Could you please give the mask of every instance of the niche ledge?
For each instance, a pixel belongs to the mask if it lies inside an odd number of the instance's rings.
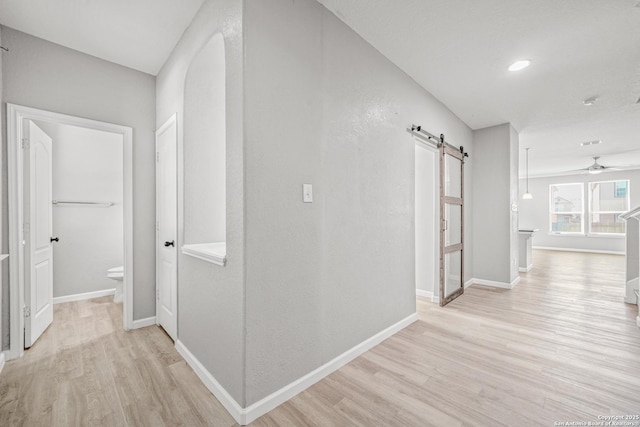
[[[215,242],[213,243],[187,244],[182,246],[181,251],[182,253],[217,265],[224,266],[226,265],[226,242]]]

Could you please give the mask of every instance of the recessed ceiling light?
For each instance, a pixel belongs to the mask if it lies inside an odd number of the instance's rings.
[[[595,141],[591,141],[581,142],[580,145],[583,146],[597,145],[602,143],[602,141],[600,140],[593,140]]]
[[[592,97],[588,98],[583,101],[583,104],[586,106],[593,106],[598,99],[597,95]]]
[[[518,71],[523,69],[529,66],[531,62],[530,60],[518,60],[509,66],[508,69],[510,71]]]

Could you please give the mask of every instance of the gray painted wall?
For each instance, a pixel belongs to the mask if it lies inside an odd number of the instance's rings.
[[[518,276],[517,266],[518,258],[517,213],[513,213],[511,209],[512,202],[517,202],[517,150],[518,144],[517,135],[509,123],[473,131],[474,156],[473,161],[473,241],[483,243],[473,247],[473,266],[474,278],[505,283],[510,283]]]
[[[509,154],[510,158],[509,173],[510,189],[509,187],[510,202],[510,206],[514,206],[518,207],[519,201],[519,187],[518,183],[519,175],[519,135],[513,127],[509,125],[510,136],[509,143]],[[519,209],[512,210],[510,217],[510,283],[519,276],[519,238],[518,227]]]
[[[225,39],[226,81],[226,147],[227,181],[226,204],[227,266],[221,267],[181,254],[178,260],[178,338],[221,384],[239,404],[244,405],[244,216],[243,127],[243,59],[242,0],[207,0],[183,35],[157,77],[156,96],[156,127],[160,127],[172,114],[178,112],[178,248],[184,244],[185,199],[195,199],[200,196],[193,188],[184,186],[184,170],[190,167],[183,155],[185,149],[198,149],[194,146],[186,147],[183,133],[185,76],[193,59],[214,34],[221,33]],[[196,212],[194,218],[202,218],[205,214]]]
[[[221,31],[225,40],[226,59],[227,195],[227,267],[215,266],[184,255],[179,256],[179,339],[239,403],[246,407],[407,316],[415,312],[414,187],[414,142],[404,129],[412,122],[421,122],[459,144],[471,148],[471,131],[455,115],[377,52],[338,19],[313,0],[298,1],[244,2],[237,0],[207,0],[183,36],[157,78],[157,127],[177,111],[179,132],[179,246],[184,240],[185,198],[194,197],[184,183],[185,140],[182,129],[184,121],[184,84],[189,64],[213,34]],[[302,204],[302,183],[314,184],[314,204]],[[471,189],[472,172],[469,168],[467,188]],[[467,215],[469,219],[472,207],[470,196]],[[469,220],[467,239],[472,239]]]
[[[533,200],[520,200],[520,228],[539,228],[540,232],[533,236],[533,246],[602,251],[625,252],[625,241],[623,237],[571,236],[565,236],[549,234],[549,185],[561,183],[576,183],[581,182],[586,183],[590,182],[623,179],[630,179],[630,186],[629,190],[631,201],[630,209],[640,205],[640,170],[607,172],[595,175],[584,174],[565,176],[534,178],[529,179],[529,189],[533,196]],[[520,194],[524,193],[526,187],[525,180],[520,180]]]
[[[8,348],[9,342],[9,311],[5,309],[5,301],[9,302],[8,260],[0,264],[0,351]],[[0,201],[4,201],[5,188],[7,180],[7,171],[5,142],[4,132],[0,132],[0,163],[1,167],[0,174]],[[1,202],[3,206],[0,210],[0,253],[8,253],[8,242],[5,243],[3,237],[6,230],[4,225],[7,213],[5,204]],[[3,63],[4,51],[0,51],[0,104],[3,104],[0,108],[0,129],[4,129],[5,113],[3,99]],[[0,26],[0,45],[2,45],[2,29]]]
[[[10,53],[4,53],[3,70],[4,91],[3,95],[2,116],[6,114],[6,102],[97,120],[133,127],[133,217],[134,273],[133,300],[134,320],[155,315],[155,196],[154,127],[155,77],[114,64],[46,41],[6,27],[2,27],[3,44],[10,49]],[[7,234],[6,164],[3,163],[2,205],[3,219],[3,248],[8,249]],[[2,135],[6,139],[6,126],[2,125]],[[8,307],[5,299],[3,312],[7,313]],[[2,155],[6,158],[6,143]]]
[[[221,34],[216,34],[206,44],[191,63],[185,79],[184,114],[183,128],[184,132],[183,162],[190,167],[184,169],[184,187],[188,189],[184,202],[184,240],[186,244],[221,242],[226,242],[226,146],[225,65],[224,40]]]
[[[414,141],[404,129],[415,121],[433,132],[443,132],[451,142],[471,148],[471,131],[452,113],[315,0],[276,0],[268,2],[245,2],[245,79],[246,311],[246,404],[254,403],[407,316],[415,312]],[[314,203],[302,203],[302,183],[314,184]]]

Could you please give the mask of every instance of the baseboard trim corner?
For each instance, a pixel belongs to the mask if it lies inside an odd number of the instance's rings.
[[[58,297],[53,297],[53,304],[63,303],[77,301],[91,299],[100,297],[114,295],[115,293],[115,288],[103,290],[84,293],[70,295]]]
[[[245,425],[243,422],[245,411],[226,390],[188,349],[183,342],[178,339],[175,343],[175,347],[178,352],[185,360],[205,386],[225,408],[238,424]]]
[[[157,317],[153,316],[151,317],[135,320],[133,322],[132,329],[136,329],[143,328],[149,326],[155,325],[156,323],[156,318]]]
[[[176,341],[175,347],[203,383],[220,402],[239,425],[246,425],[257,419],[342,367],[391,336],[418,320],[417,313],[414,313],[369,338],[326,363],[282,388],[246,408],[242,408],[215,378],[186,347],[180,340]]]
[[[0,352],[0,373],[1,373],[4,367],[5,363],[5,354],[4,352]]]
[[[430,299],[433,297],[433,292],[423,290],[419,289],[416,289],[416,296],[425,298]]]
[[[533,263],[525,268],[523,267],[519,267],[519,272],[527,273],[528,272],[533,268]]]
[[[505,289],[512,289],[518,284],[520,280],[520,276],[517,276],[511,283],[494,281],[490,280],[481,279],[473,278],[473,284],[484,286],[488,286],[493,287]]]

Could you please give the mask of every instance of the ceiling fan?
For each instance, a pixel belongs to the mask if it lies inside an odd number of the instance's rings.
[[[594,163],[588,167],[584,168],[578,169],[578,171],[585,171],[590,174],[597,174],[606,171],[621,170],[618,168],[609,166],[605,166],[599,163],[598,162],[598,158],[599,160],[600,156],[594,156],[593,159],[594,159]]]

